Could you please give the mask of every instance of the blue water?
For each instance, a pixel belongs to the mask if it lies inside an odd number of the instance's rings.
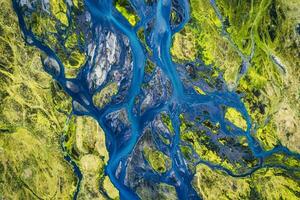
[[[191,183],[194,173],[188,166],[188,162],[182,154],[179,147],[183,143],[180,139],[180,122],[179,115],[183,114],[192,121],[207,108],[208,115],[203,118],[220,124],[220,132],[234,138],[240,136],[246,137],[250,152],[245,153],[247,158],[252,156],[251,160],[256,160],[257,164],[238,173],[228,169],[221,165],[204,160],[200,156],[193,164],[203,163],[214,169],[222,170],[231,176],[240,177],[248,176],[259,168],[264,167],[263,162],[266,157],[275,153],[280,152],[300,158],[300,156],[290,151],[286,147],[279,146],[270,151],[264,151],[256,140],[251,134],[252,123],[239,95],[229,91],[223,82],[220,87],[209,87],[201,80],[193,81],[184,70],[187,65],[180,65],[173,62],[170,53],[171,41],[174,34],[180,31],[189,20],[189,5],[188,0],[176,0],[182,19],[176,25],[171,23],[170,16],[172,9],[172,0],[160,0],[148,6],[144,1],[132,0],[131,4],[141,20],[133,28],[122,15],[117,11],[109,0],[96,1],[92,0],[85,0],[85,8],[91,15],[92,26],[90,30],[93,34],[92,41],[99,41],[96,32],[97,27],[105,27],[109,30],[124,35],[128,38],[132,57],[132,71],[127,75],[128,80],[121,82],[121,86],[125,86],[124,93],[119,92],[124,99],[119,100],[115,98],[108,105],[101,109],[94,106],[92,99],[95,90],[90,89],[87,82],[87,78],[94,66],[87,62],[76,79],[67,79],[64,75],[64,68],[55,51],[41,41],[38,37],[33,34],[24,21],[24,11],[16,0],[12,2],[18,17],[20,26],[27,44],[37,47],[49,57],[57,62],[59,66],[59,70],[54,71],[45,65],[45,69],[63,88],[71,98],[85,108],[81,111],[74,108],[74,113],[78,115],[89,115],[96,119],[105,132],[107,148],[109,152],[109,160],[105,171],[114,185],[120,192],[121,199],[140,199],[135,190],[126,183],[127,168],[130,164],[134,150],[141,139],[147,126],[163,111],[169,114],[174,130],[174,135],[170,138],[172,142],[169,146],[165,146],[161,143],[157,144],[157,148],[168,153],[172,161],[171,169],[165,173],[159,174],[149,170],[143,174],[143,178],[151,183],[166,183],[175,187],[179,199],[200,199]],[[144,113],[136,110],[140,106],[135,103],[138,98],[143,98],[146,91],[142,86],[146,79],[150,79],[154,77],[146,75],[144,70],[147,59],[152,61],[163,76],[165,83],[169,81],[171,90],[170,95],[165,92],[163,96],[158,98],[157,102]],[[247,131],[235,128],[231,131],[227,130],[228,123],[224,118],[224,106],[232,107],[241,112],[247,122]],[[123,109],[127,114],[128,124],[119,121],[117,129],[111,125],[114,120],[109,116]],[[140,28],[144,28],[145,39],[152,53],[147,52],[145,46],[137,36],[137,32]],[[72,160],[70,156],[66,156],[66,160],[72,164],[77,177],[81,180],[82,176],[78,167]],[[196,71],[203,70],[203,64],[200,60],[195,63],[190,63]],[[205,91],[206,95],[197,94],[191,87],[196,84]],[[67,81],[71,81],[79,89],[75,91],[67,87]],[[80,181],[74,196],[75,200],[80,187]],[[162,84],[163,90],[167,91],[167,84]],[[125,52],[125,46],[120,50]],[[123,134],[128,136],[124,140]],[[205,128],[199,125],[200,130]],[[215,6],[214,0],[210,2]],[[224,147],[224,152],[227,153]]]

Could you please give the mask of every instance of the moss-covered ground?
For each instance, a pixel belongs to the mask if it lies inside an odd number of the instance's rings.
[[[71,111],[71,100],[53,80],[43,71],[38,51],[25,45],[9,0],[1,0],[0,5],[0,174],[0,199],[72,199],[78,182],[71,166],[64,159],[64,155],[68,154],[79,168],[83,176],[80,186],[78,199],[119,199],[119,194],[105,174],[104,169],[108,159],[103,131],[93,118],[68,116]],[[300,59],[300,37],[299,33],[300,11],[300,2],[296,0],[253,0],[249,1],[229,0],[217,0],[214,8],[212,1],[202,0],[190,0],[191,8],[191,19],[184,29],[173,37],[172,55],[175,62],[183,63],[200,59],[209,67],[222,74],[230,90],[234,90],[240,93],[253,123],[251,132],[265,150],[270,150],[278,145],[282,145],[294,152],[300,153],[300,103],[300,73],[299,69]],[[192,184],[203,199],[282,199],[295,200],[300,198],[299,172],[290,169],[299,169],[299,159],[281,154],[274,154],[266,159],[262,168],[243,178],[229,176],[223,171],[211,168],[203,164],[198,164],[195,168],[196,175]],[[33,32],[37,37],[56,51],[65,68],[65,76],[69,78],[75,77],[86,59],[83,47],[83,30],[75,30],[75,24],[67,18],[65,1],[51,0],[51,17],[42,13],[33,13],[31,18],[26,19]],[[180,139],[190,145],[182,145],[180,149],[187,160],[192,160],[193,150],[205,161],[233,170],[240,167],[252,167],[257,165],[257,159],[235,164],[217,153],[209,137],[199,130],[190,129],[196,124],[185,119],[182,114]],[[168,156],[155,149],[145,148],[143,152],[146,160],[157,173],[164,173],[170,168],[171,162]],[[115,4],[116,9],[133,25],[137,24],[139,19],[127,1],[117,0]],[[93,97],[100,107],[105,106],[116,92],[117,85],[112,83]],[[227,108],[224,118],[243,130],[246,130],[246,121],[236,109]],[[220,124],[204,121],[202,125],[217,135]],[[71,15],[79,16],[83,5],[82,1],[73,1],[75,6]],[[174,129],[168,116],[162,116],[162,121],[172,134]],[[246,137],[242,136],[236,139],[240,149],[247,149]],[[175,193],[174,188],[161,184],[158,188],[163,191],[171,191]],[[149,61],[145,71],[150,74],[153,70],[153,66]],[[230,141],[219,139],[219,144],[230,146]],[[207,95],[200,87],[194,87],[200,95]],[[279,163],[283,164],[283,168],[268,167]],[[64,135],[63,145],[66,151],[62,153],[61,142]],[[141,190],[147,197],[151,198],[151,194]],[[168,199],[176,199],[173,195]],[[170,142],[165,138],[165,144]]]
[[[182,31],[174,36],[173,45],[171,51],[175,61],[183,63],[192,59],[200,58],[208,65],[213,65],[216,69],[220,69],[229,88],[241,93],[246,106],[253,122],[253,134],[267,151],[280,143],[295,152],[300,152],[299,139],[299,114],[300,106],[299,102],[300,74],[299,70],[300,58],[299,53],[300,39],[297,27],[300,19],[299,10],[300,5],[299,1],[270,0],[256,1],[255,0],[244,2],[234,0],[230,1],[216,0],[215,9],[210,1],[200,0],[191,0],[191,20]],[[243,68],[243,62],[249,62],[247,68]]]
[[[64,160],[59,141],[67,118],[66,113],[70,112],[71,106],[69,99],[55,82],[53,82],[50,76],[43,72],[40,56],[35,49],[25,46],[18,25],[17,19],[12,9],[10,0],[0,1],[1,12],[0,18],[0,102],[0,199],[71,199],[75,190],[77,181],[75,176],[72,172],[72,167]]]
[[[39,50],[26,46],[18,26],[18,22],[12,8],[11,1],[3,0],[0,4],[1,9],[0,18],[0,135],[0,199],[72,199],[76,189],[78,182],[72,167],[64,158],[67,153],[75,162],[83,175],[78,196],[81,199],[118,199],[119,195],[107,176],[103,175],[104,166],[108,159],[108,155],[105,146],[104,134],[96,122],[92,118],[78,117],[72,117],[69,121],[69,113],[71,113],[71,99],[64,93],[59,85],[43,70]],[[68,22],[64,13],[65,5],[64,1],[60,1],[53,9],[54,14],[63,26],[67,26]],[[66,40],[65,45],[71,48],[77,45],[78,35],[72,34]],[[48,27],[36,27],[35,31],[51,31],[51,21]],[[74,67],[66,70],[66,75],[74,76]],[[64,143],[66,153],[61,146],[61,138],[65,135],[66,139]],[[78,66],[82,60],[75,59]],[[43,39],[52,35],[44,34]],[[74,50],[73,55],[80,55]],[[37,20],[43,20],[40,16]]]
[[[105,146],[105,139],[103,130],[99,126],[97,122],[91,117],[78,117],[73,116],[68,123],[68,127],[65,133],[65,138],[64,145],[68,153],[76,163],[80,169],[83,176],[79,193],[78,195],[78,199],[119,199],[119,193],[111,183],[109,178],[104,173],[104,168],[108,160],[108,153]]]
[[[285,199],[294,200],[299,199],[299,181],[292,178],[294,175],[285,170],[279,169],[259,169],[256,173],[249,177],[243,178],[235,178],[227,175],[223,172],[217,170],[213,170],[206,166],[202,164],[197,166],[197,172],[193,180],[195,188],[197,189],[199,195],[206,199],[212,199],[210,200],[219,199],[251,199],[255,200],[260,199],[270,199],[274,200],[281,199]]]
[[[299,67],[300,61],[300,36],[297,28],[300,21],[300,2],[296,0],[287,1],[283,0],[256,0],[246,1],[232,0],[228,1],[222,0],[211,1],[201,0],[191,0],[191,19],[181,32],[175,34],[171,51],[175,62],[184,64],[193,60],[201,59],[208,68],[212,68],[223,76],[230,90],[236,91],[241,94],[242,100],[246,106],[252,122],[251,134],[258,140],[264,150],[270,150],[279,145],[289,148],[293,152],[300,153],[299,137],[300,111],[300,83],[299,79],[300,75]],[[194,185],[200,195],[205,199],[299,199],[299,173],[296,173],[288,167],[299,170],[299,159],[281,154],[275,154],[264,161],[266,165],[275,165],[279,163],[288,168],[288,170],[265,167],[244,178],[232,177],[221,171],[211,169],[203,164],[197,166]],[[193,150],[204,160],[220,164],[226,168],[233,169],[238,167],[220,157],[217,152],[215,147],[206,146],[209,140],[203,133],[199,134],[199,130],[191,130],[186,127],[192,127],[194,122],[186,122],[183,117],[181,126],[182,132],[181,139],[192,145],[180,147],[186,158],[192,160]],[[244,130],[246,129],[246,122],[238,112],[231,108],[227,108],[225,118],[236,126]],[[246,148],[245,138],[241,137],[240,143]],[[205,96],[205,91],[194,89],[201,94]],[[212,128],[218,125],[210,122]],[[223,145],[227,142],[219,140]]]

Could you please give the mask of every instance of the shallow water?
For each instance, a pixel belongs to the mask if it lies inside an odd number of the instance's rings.
[[[64,68],[55,51],[39,40],[26,26],[24,19],[24,14],[18,2],[14,0],[14,7],[19,19],[19,23],[27,43],[38,48],[59,64],[59,72],[49,68],[45,65],[45,69],[64,89],[73,98],[73,113],[79,115],[89,115],[96,119],[106,134],[106,143],[109,154],[109,162],[105,170],[115,187],[119,190],[121,199],[139,199],[137,192],[126,183],[127,169],[134,151],[146,128],[162,111],[170,115],[175,134],[171,138],[171,144],[167,147],[157,145],[158,149],[166,148],[172,161],[171,169],[162,174],[149,171],[143,174],[143,178],[154,183],[166,183],[175,187],[179,199],[200,199],[191,183],[194,173],[188,168],[187,163],[180,150],[180,122],[179,115],[183,114],[193,119],[203,111],[203,106],[209,109],[209,120],[220,124],[220,131],[233,137],[245,136],[247,140],[252,155],[258,160],[258,164],[242,173],[238,174],[220,165],[198,158],[197,163],[203,163],[214,169],[220,169],[232,176],[242,177],[250,174],[262,167],[264,158],[276,152],[281,152],[299,157],[284,147],[279,146],[270,151],[264,151],[250,132],[252,125],[248,114],[238,94],[227,89],[226,84],[222,83],[221,87],[217,87],[213,90],[203,89],[206,95],[200,95],[192,89],[193,84],[205,89],[202,81],[193,81],[184,70],[187,65],[180,65],[173,62],[170,53],[171,41],[174,34],[180,31],[189,20],[189,4],[187,0],[178,0],[178,5],[181,9],[182,20],[177,24],[172,26],[170,18],[172,6],[171,0],[159,0],[150,6],[142,1],[130,1],[141,19],[136,27],[132,27],[121,14],[117,11],[109,0],[97,1],[85,0],[85,8],[90,14],[93,26],[89,29],[93,33],[92,42],[98,47],[99,34],[96,30],[108,30],[115,33],[119,40],[123,35],[129,40],[129,47],[121,46],[121,52],[129,48],[132,56],[132,65],[128,64],[128,71],[124,72],[124,63],[116,69],[127,77],[119,84],[124,90],[119,92],[120,99],[115,98],[107,105],[100,109],[93,104],[92,97],[96,90],[100,90],[103,85],[96,89],[91,89],[88,77],[97,66],[97,62],[86,62],[76,79],[67,79],[64,75]],[[154,76],[146,77],[145,68],[147,59],[152,61],[156,67],[155,73],[161,73],[161,80],[170,83],[171,87],[167,89],[167,84],[162,84],[163,95],[155,93],[153,94],[158,100],[144,112],[140,112],[141,105],[136,103],[136,99],[144,99],[147,91],[141,87],[147,78],[151,80]],[[228,131],[222,105],[234,108],[240,112],[247,122],[247,130],[235,129]],[[146,28],[144,32],[147,43],[152,52],[152,56],[147,52],[137,35],[136,29],[142,27]],[[115,116],[122,110],[126,112],[127,122],[117,121]],[[76,174],[81,181],[82,176],[76,164],[72,162]],[[80,183],[74,196],[76,198],[80,185]],[[112,126],[113,122],[117,122],[117,127]],[[107,76],[105,82],[113,77]],[[67,156],[66,160],[71,162],[71,158]],[[68,85],[72,81],[73,88]],[[214,6],[215,2],[211,1]]]

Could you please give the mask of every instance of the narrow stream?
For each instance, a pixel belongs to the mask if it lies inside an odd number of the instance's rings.
[[[38,39],[26,25],[21,4],[18,0],[14,0],[13,4],[18,17],[20,26],[26,42],[30,45],[34,46],[41,50],[59,66],[56,71],[44,65],[45,70],[61,85],[68,95],[72,96],[74,113],[80,115],[88,115],[97,120],[104,131],[106,136],[106,143],[109,154],[109,159],[106,172],[115,187],[119,190],[121,198],[131,200],[140,199],[136,192],[126,184],[127,168],[130,163],[131,157],[146,128],[162,111],[169,114],[175,131],[169,150],[172,163],[171,169],[163,174],[152,172],[146,172],[144,178],[155,183],[166,183],[175,187],[179,199],[200,199],[191,183],[194,175],[188,166],[179,148],[181,144],[180,135],[180,114],[201,113],[204,105],[210,109],[209,120],[220,123],[220,131],[235,137],[245,135],[252,154],[260,162],[255,166],[243,174],[236,174],[223,166],[203,160],[200,157],[197,163],[203,163],[214,169],[220,169],[232,176],[242,177],[247,176],[263,166],[264,158],[278,152],[296,156],[300,159],[300,155],[290,152],[286,147],[279,146],[270,151],[264,151],[250,132],[252,126],[250,118],[238,94],[227,89],[226,85],[219,90],[205,91],[207,95],[201,95],[193,91],[192,84],[183,81],[190,78],[182,71],[184,66],[173,63],[170,53],[170,49],[173,35],[181,30],[189,20],[189,0],[178,0],[177,2],[182,11],[182,18],[179,24],[172,26],[170,20],[172,5],[172,0],[159,0],[151,5],[147,5],[142,1],[132,0],[131,3],[140,19],[137,27],[144,28],[145,40],[152,52],[152,56],[148,53],[137,35],[136,27],[132,27],[127,21],[114,7],[112,1],[106,0],[97,1],[93,0],[85,0],[85,9],[90,15],[92,26],[89,31],[93,34],[92,44],[96,46],[95,51],[102,46],[98,43],[103,29],[115,33],[118,39],[126,37],[130,45],[119,49],[126,55],[130,48],[132,65],[125,62],[116,70],[125,76],[119,87],[124,89],[119,94],[118,98],[113,98],[109,104],[100,109],[94,105],[92,97],[95,92],[90,86],[89,78],[99,63],[90,61],[84,65],[83,69],[75,79],[67,79],[64,75],[64,67],[55,51]],[[136,112],[137,99],[142,98],[145,93],[143,86],[145,79],[145,66],[147,60],[151,60],[162,75],[163,80],[171,83],[171,95],[162,96],[158,104],[149,108],[146,112]],[[222,106],[232,107],[239,111],[247,121],[247,130],[243,131],[236,129],[229,133],[226,127],[227,126]],[[115,121],[122,111],[126,112],[127,122]],[[72,164],[75,172],[80,181],[82,176],[78,167]],[[76,86],[77,90],[69,86],[70,82]],[[167,84],[163,85],[162,90],[168,90]],[[111,76],[107,75],[105,82],[109,82]],[[65,156],[66,161],[72,162],[69,156]],[[77,188],[75,199],[80,188]],[[91,54],[87,47],[86,53]],[[153,93],[155,97],[161,95]],[[164,148],[158,145],[157,149]]]

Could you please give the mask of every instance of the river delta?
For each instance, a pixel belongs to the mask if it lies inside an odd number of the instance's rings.
[[[300,1],[294,0],[72,0],[0,0],[0,199],[123,199],[127,200],[176,199],[253,199],[295,200],[300,199],[300,99]]]

